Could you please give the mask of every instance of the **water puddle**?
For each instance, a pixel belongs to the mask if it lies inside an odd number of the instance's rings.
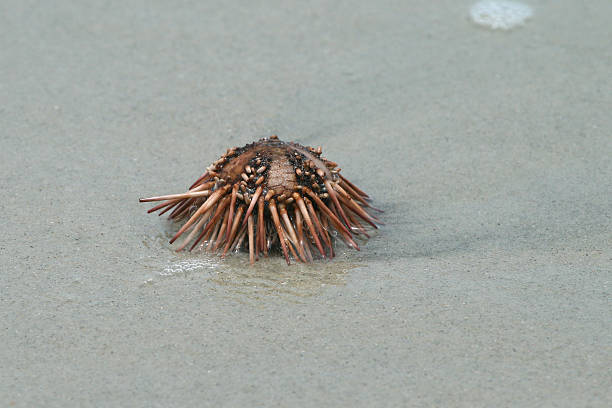
[[[165,262],[159,257],[151,257],[144,263],[148,272],[141,287],[162,285],[169,280],[184,279],[208,282],[211,291],[217,293],[221,291],[235,298],[261,298],[270,296],[283,297],[292,301],[320,294],[327,286],[342,286],[346,284],[347,273],[352,269],[366,264],[358,258],[360,254],[337,241],[335,246],[336,256],[333,260],[316,260],[311,264],[299,263],[292,259],[291,265],[287,265],[281,253],[274,252],[268,257],[263,257],[250,266],[247,252],[235,252],[224,258],[200,248],[190,252],[176,253],[168,241],[178,228],[172,222],[161,222],[156,232],[146,237],[142,243],[148,248],[157,248],[171,256]],[[358,239],[361,246],[365,241]]]
[[[158,286],[169,280],[184,279],[209,282],[211,290],[217,293],[221,291],[236,297],[260,298],[270,296],[283,297],[296,300],[320,294],[328,286],[341,286],[346,284],[347,273],[352,269],[363,265],[351,261],[342,253],[332,260],[318,260],[311,264],[293,263],[288,266],[282,256],[273,253],[267,258],[262,258],[253,265],[249,265],[248,253],[236,253],[223,259],[216,255],[201,251],[187,254],[175,254],[162,266],[149,265],[149,273],[141,286]]]

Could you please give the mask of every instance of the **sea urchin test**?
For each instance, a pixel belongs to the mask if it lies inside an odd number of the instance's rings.
[[[177,248],[178,252],[190,244],[190,251],[200,243],[212,252],[220,252],[222,256],[240,247],[247,237],[251,264],[262,254],[266,257],[271,247],[280,247],[289,265],[289,253],[300,262],[312,262],[317,250],[322,258],[334,256],[332,241],[336,233],[350,246],[360,250],[352,235],[369,237],[363,224],[368,224],[375,228],[382,222],[371,211],[378,211],[369,204],[369,196],[341,175],[337,164],[321,156],[323,150],[280,140],[275,135],[239,148],[231,148],[208,168],[184,193],[139,199],[141,202],[164,201],[147,212],[161,210],[160,215],[172,209],[169,219],[186,221],[169,243],[185,235]]]
[[[523,25],[525,21],[533,16],[533,12],[530,6],[521,3],[509,1],[482,1],[473,5],[470,10],[470,16],[474,23],[493,29],[509,30],[517,26]]]

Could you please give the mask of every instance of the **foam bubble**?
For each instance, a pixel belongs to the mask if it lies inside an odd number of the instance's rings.
[[[524,24],[525,21],[533,16],[533,12],[532,8],[525,4],[509,1],[482,1],[473,5],[470,10],[470,16],[474,23],[494,29],[508,30],[520,25]]]
[[[214,268],[215,264],[209,261],[196,259],[188,259],[177,262],[172,263],[164,268],[163,272],[159,272],[159,276],[166,277],[170,277],[183,275],[187,275],[188,273],[203,269],[210,269]]]

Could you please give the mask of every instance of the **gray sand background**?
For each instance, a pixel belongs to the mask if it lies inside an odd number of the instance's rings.
[[[441,406],[530,406],[603,407],[612,405],[612,248],[612,1],[531,1],[536,16],[523,27],[507,33],[478,28],[468,20],[469,1],[322,2],[4,1],[0,5],[0,262],[0,406]],[[166,241],[173,227],[136,200],[141,196],[180,192],[227,148],[275,133],[284,139],[317,146],[384,209],[385,227],[357,253],[339,243],[335,261],[286,267],[278,257],[249,268],[245,254],[223,261],[205,253],[176,255]]]

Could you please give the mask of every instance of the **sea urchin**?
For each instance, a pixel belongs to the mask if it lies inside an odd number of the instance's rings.
[[[304,262],[312,262],[316,248],[322,257],[333,257],[332,231],[336,231],[348,245],[358,250],[358,246],[353,239],[353,234],[368,235],[359,218],[376,228],[380,220],[368,212],[375,209],[369,205],[369,196],[342,176],[337,164],[321,156],[321,147],[313,148],[279,140],[277,136],[271,136],[239,148],[232,148],[211,165],[201,177],[197,179],[185,193],[139,199],[141,202],[164,201],[147,212],[162,210],[159,215],[173,209],[169,218],[175,220],[188,219],[170,241],[171,244],[188,231],[188,233],[176,250],[180,251],[191,243],[190,251],[201,242],[206,243],[209,251],[216,252],[221,251],[223,257],[230,251],[240,247],[247,235],[251,265],[261,254],[267,256],[270,249],[279,243],[288,265],[290,252],[295,259]]]

